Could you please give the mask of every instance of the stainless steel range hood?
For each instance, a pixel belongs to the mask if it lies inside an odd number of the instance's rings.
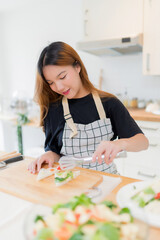
[[[99,40],[89,41],[82,41],[77,43],[77,49],[80,50],[96,55],[121,55],[130,54],[143,51],[142,50],[143,42],[143,35],[141,34],[138,35],[130,37],[119,38]]]

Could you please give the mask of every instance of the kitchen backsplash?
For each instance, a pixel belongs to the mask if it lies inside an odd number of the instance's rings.
[[[134,55],[127,56],[109,57],[103,57],[102,59],[103,71],[103,81],[102,86],[104,91],[105,90],[111,92],[115,94],[120,94],[124,96],[127,90],[127,94],[130,99],[137,98],[140,100],[150,101],[159,100],[160,98],[160,76],[152,77],[154,76],[146,76],[142,75],[142,54],[136,54]]]

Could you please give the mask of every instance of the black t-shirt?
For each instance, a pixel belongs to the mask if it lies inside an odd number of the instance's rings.
[[[112,130],[114,134],[113,138],[111,140],[118,138],[129,138],[139,133],[142,133],[141,129],[138,126],[122,103],[116,98],[112,97],[106,97],[102,99],[102,102],[107,118],[110,118],[112,127]],[[44,121],[44,126],[46,138],[45,143],[45,152],[50,150],[59,154],[61,150],[62,146],[62,139],[63,131],[65,123],[63,108],[62,106],[62,102],[57,102],[50,105],[48,113]],[[69,106],[70,112],[75,123],[88,124],[100,119],[95,103],[93,99],[92,94],[86,96],[78,99],[68,99]]]

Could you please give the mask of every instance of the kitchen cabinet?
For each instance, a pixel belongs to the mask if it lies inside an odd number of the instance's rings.
[[[83,41],[77,42],[77,49],[88,52],[92,54],[99,55],[113,55],[130,54],[130,53],[143,51],[143,75],[160,75],[160,69],[159,65],[160,61],[160,28],[158,23],[160,22],[160,0],[111,0],[113,1],[105,0],[83,0],[84,30],[84,36]]]
[[[137,33],[142,33],[143,29],[143,0],[118,0],[120,1],[115,0],[109,1],[111,0],[84,0],[83,3],[84,25],[84,40],[99,40],[107,38],[127,37],[137,35]]]
[[[139,152],[127,152],[127,158],[117,159],[114,160],[117,166],[119,173],[124,176],[144,180],[148,179],[149,180],[153,179],[157,177],[160,177],[160,157],[159,159],[160,153],[160,122],[141,121],[137,121],[137,123],[140,127],[146,136],[149,140],[149,147],[147,150]]]
[[[160,75],[160,43],[160,28],[158,23],[160,22],[160,1],[158,0],[144,0],[144,30],[143,34],[144,38],[143,57],[143,74],[148,75]]]

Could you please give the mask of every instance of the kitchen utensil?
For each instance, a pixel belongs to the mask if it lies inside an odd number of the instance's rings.
[[[61,157],[59,161],[60,167],[63,170],[73,169],[75,167],[79,165],[91,163],[92,161],[92,157],[79,158],[75,157],[68,156],[65,156]],[[102,155],[102,159],[104,159],[104,155]]]
[[[79,165],[91,163],[92,161],[92,156],[87,157],[83,158],[80,158],[68,156],[64,156],[60,158],[59,163],[62,170],[72,169],[77,166]],[[116,158],[120,157],[124,157],[126,156],[126,152],[124,151],[122,151],[118,153],[116,157]],[[102,155],[102,160],[104,159],[104,155]]]
[[[11,154],[6,154],[1,157],[0,158],[0,162],[6,160],[20,156],[21,156],[21,153],[12,153],[14,154],[9,153]]]
[[[23,156],[21,155],[19,156],[18,156],[8,159],[4,161],[1,161],[0,164],[0,169],[2,169],[6,167],[7,165],[7,164],[19,161],[23,160]]]

